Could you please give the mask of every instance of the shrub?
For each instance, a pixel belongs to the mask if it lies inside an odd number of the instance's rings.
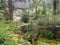
[[[44,32],[43,36],[48,39],[52,39],[54,35],[54,33],[52,31],[48,30],[44,31]]]
[[[29,24],[27,30],[27,32],[31,34],[32,36],[32,34],[36,35],[40,32],[38,30],[34,29],[33,25],[31,24]]]
[[[11,24],[9,22],[9,24],[3,23],[1,21],[0,26],[0,44],[2,45],[13,45],[14,41],[13,43],[11,39],[10,40],[10,35],[13,31],[13,28],[15,29],[14,25],[15,26],[14,24],[12,28],[11,26],[10,28],[10,25],[12,26],[13,23]],[[12,43],[13,44],[11,44],[11,43]]]
[[[60,30],[58,31],[57,31],[55,36],[56,36],[57,39],[60,39]]]
[[[0,17],[2,20],[3,21],[7,21],[8,19],[8,10],[9,12],[8,7],[6,4],[7,3],[2,2],[4,3],[0,2]]]
[[[21,20],[26,23],[28,23],[29,19],[29,17],[26,13],[25,16],[24,14]]]
[[[29,24],[27,30],[27,34],[29,34],[28,37],[28,39],[32,44],[35,43],[38,37],[39,31],[35,29],[33,29],[33,25],[31,24]]]
[[[5,35],[1,34],[0,35],[0,44],[4,43],[5,41]]]

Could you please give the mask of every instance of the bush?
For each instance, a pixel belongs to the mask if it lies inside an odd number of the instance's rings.
[[[60,30],[58,31],[57,31],[55,36],[56,36],[57,39],[60,39]]]
[[[2,21],[7,21],[8,19],[8,11],[9,13],[8,7],[5,2],[0,2],[0,19],[2,19]]]
[[[54,33],[52,31],[48,30],[44,31],[44,32],[43,36],[48,39],[52,39],[54,35]]]
[[[4,43],[6,39],[5,40],[5,35],[1,34],[0,35],[0,44],[3,44]]]
[[[13,28],[14,28],[15,31],[15,27],[14,27],[16,25],[12,23],[8,23],[7,25],[6,23],[3,22],[0,22],[0,43],[1,45],[13,45],[14,44],[15,45],[14,40],[12,40],[10,39],[10,35],[13,32]],[[13,27],[10,27],[13,26]],[[12,24],[13,24],[13,25]],[[13,42],[12,42],[13,41]]]
[[[33,29],[33,25],[31,24],[29,24],[27,30],[27,34],[29,34],[28,37],[28,39],[32,44],[35,43],[38,37],[39,31],[35,29]]]
[[[26,13],[25,16],[24,14],[21,20],[26,23],[28,23],[29,19],[29,17]]]

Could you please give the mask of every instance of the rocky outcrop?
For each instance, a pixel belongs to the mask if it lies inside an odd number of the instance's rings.
[[[13,20],[16,22],[20,22],[21,19],[24,12],[22,11],[24,10],[18,9],[16,10],[14,10],[13,15]]]

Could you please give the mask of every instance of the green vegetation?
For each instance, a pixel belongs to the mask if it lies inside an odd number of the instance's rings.
[[[60,3],[59,3],[60,1],[58,0],[58,1],[54,0],[49,3],[47,0],[33,0],[33,3],[30,5],[30,8],[27,9],[26,8],[19,8],[19,10],[21,9],[22,11],[20,11],[20,12],[19,11],[16,11],[17,9],[15,10],[15,8],[14,5],[12,5],[14,2],[12,2],[11,0],[8,0],[8,3],[3,0],[0,0],[0,45],[60,45],[60,12],[59,9],[60,8],[59,5],[60,5]],[[16,11],[16,14],[17,14],[16,16],[13,14],[14,13],[14,11]],[[15,17],[17,19],[17,22],[15,21]],[[20,14],[20,12],[24,14]],[[22,15],[22,16],[19,15]],[[52,3],[50,4],[50,3]],[[19,12],[19,14],[18,13]],[[21,19],[20,18],[21,17]],[[7,4],[6,3],[7,3]],[[48,3],[48,4],[47,4]],[[7,4],[8,4],[8,5]],[[20,17],[19,16],[20,16]]]
[[[29,15],[25,14],[24,14],[21,20],[26,23],[28,23],[29,19]]]

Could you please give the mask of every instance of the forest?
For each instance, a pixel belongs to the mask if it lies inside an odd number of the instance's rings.
[[[60,0],[0,0],[0,45],[60,45]]]

